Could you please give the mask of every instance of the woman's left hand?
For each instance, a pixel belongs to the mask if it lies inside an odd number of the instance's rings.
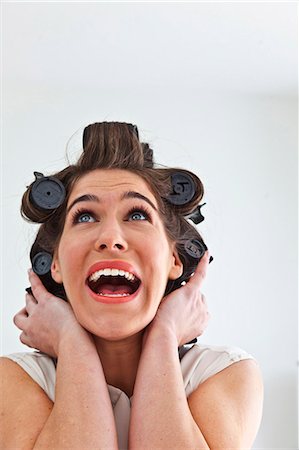
[[[37,275],[31,270],[29,273],[29,279],[31,284],[33,295],[26,293],[26,306],[14,316],[14,323],[22,332],[20,336],[21,342],[31,348],[37,349],[53,357],[58,357],[59,349],[61,341],[67,336],[71,335],[74,341],[79,342],[79,339],[84,338],[87,332],[78,322],[69,303],[59,298],[48,292]]]
[[[150,329],[158,327],[165,327],[175,333],[178,342],[178,346],[184,345],[203,333],[207,326],[210,317],[205,298],[201,291],[202,284],[205,278],[209,262],[209,253],[207,250],[199,263],[193,275],[187,283],[169,294],[163,298],[160,304],[155,317],[150,325]]]

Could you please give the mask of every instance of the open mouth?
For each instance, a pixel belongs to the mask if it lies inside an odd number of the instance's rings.
[[[100,296],[115,298],[129,297],[137,291],[141,283],[141,280],[137,276],[132,273],[123,270],[106,268],[94,272],[88,277],[87,282],[88,287],[96,294]]]

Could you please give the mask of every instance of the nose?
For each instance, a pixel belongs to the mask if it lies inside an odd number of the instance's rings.
[[[119,227],[110,223],[104,226],[100,227],[97,238],[95,244],[95,249],[98,251],[105,251],[105,250],[117,252],[122,252],[127,250],[128,246],[127,242],[121,231]]]

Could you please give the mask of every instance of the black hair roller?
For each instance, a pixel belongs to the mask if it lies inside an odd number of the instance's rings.
[[[66,294],[63,285],[56,283],[52,277],[51,271],[52,259],[52,255],[45,251],[40,251],[34,255],[31,255],[31,259],[32,269],[36,275],[38,275],[45,288],[54,295],[66,301]],[[33,296],[31,288],[26,288],[26,291]]]
[[[142,148],[144,157],[144,167],[154,168],[153,167],[153,151],[146,142],[141,144]]]
[[[195,223],[196,225],[200,223],[204,220],[204,217],[201,212],[201,208],[205,205],[207,204],[205,203],[201,205],[200,205],[194,210],[191,213],[191,214],[185,216],[186,219],[189,219]]]
[[[138,127],[135,125],[133,125],[133,131],[139,141],[139,136]]]
[[[44,285],[45,285],[44,280],[50,276],[51,267],[52,261],[52,257],[50,253],[43,251],[41,251],[37,253],[31,258],[31,263],[33,272],[40,277],[40,278]],[[30,295],[34,295],[33,294],[31,287],[25,289]]]
[[[136,125],[129,123],[127,123],[127,125],[131,133],[133,133],[137,138],[139,141],[139,136],[138,127]]]
[[[167,200],[174,205],[178,206],[180,205],[184,205],[190,202],[194,196],[196,191],[196,187],[194,182],[191,176],[186,173],[176,172],[171,175],[172,192],[167,196]]]
[[[187,240],[184,245],[184,247],[189,256],[193,257],[195,262],[196,267],[198,263],[208,249],[204,242],[197,239],[190,239],[192,240]],[[210,256],[209,261],[210,264],[213,260],[213,256]]]
[[[34,204],[36,206],[41,209],[50,211],[58,208],[63,202],[66,196],[65,188],[61,181],[54,177],[45,177],[42,173],[34,172],[36,179],[32,185],[30,192],[30,199]]]
[[[202,242],[196,239],[192,239],[185,242],[184,247],[189,256],[199,261],[207,250],[208,250],[206,245]]]
[[[196,239],[192,239],[185,242],[184,246],[186,251],[190,257],[195,259],[194,260],[195,264],[194,271],[198,263],[208,249],[206,245],[205,245],[203,241],[201,243],[200,241]],[[185,344],[186,345],[190,345],[197,342],[197,338],[194,338],[193,340]],[[209,262],[210,264],[213,260],[213,257],[211,256],[210,255]]]
[[[50,272],[51,268],[52,260],[52,256],[48,253],[43,251],[38,253],[33,257],[31,262],[33,271],[39,276],[45,275]]]

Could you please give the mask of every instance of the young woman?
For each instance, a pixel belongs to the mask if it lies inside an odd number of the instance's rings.
[[[36,181],[27,189],[22,201],[22,214],[26,219],[42,224],[31,250],[32,269],[29,273],[30,287],[26,296],[26,305],[14,318],[15,325],[21,330],[20,341],[26,345],[39,351],[12,354],[1,358],[2,389],[5,394],[1,407],[3,429],[1,449],[140,449],[250,449],[256,435],[261,418],[263,391],[261,377],[256,360],[239,348],[215,347],[198,344],[185,346],[205,331],[209,317],[206,301],[201,290],[210,259],[209,253],[201,237],[189,220],[197,215],[196,223],[202,220],[198,206],[203,196],[203,184],[193,173],[179,169],[155,168],[150,147],[139,142],[137,127],[122,123],[97,123],[84,128],[83,152],[78,162],[49,178],[36,173]]]

